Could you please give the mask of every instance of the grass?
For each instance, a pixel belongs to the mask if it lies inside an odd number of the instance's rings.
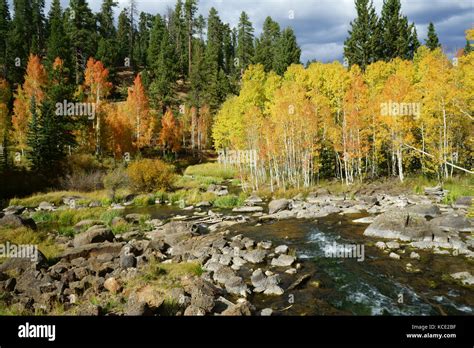
[[[237,174],[236,170],[229,166],[225,166],[221,164],[213,162],[215,163],[208,163],[190,166],[185,170],[184,175],[188,176],[205,177],[209,177],[218,178],[226,180],[235,178]]]
[[[222,196],[217,198],[212,202],[214,207],[218,208],[227,209],[242,206],[246,198],[246,194],[242,193],[238,196],[234,195],[228,195]]]
[[[22,227],[13,229],[9,228],[4,228],[0,229],[0,243],[6,243],[7,241],[14,244],[20,244],[24,245],[28,244],[33,245],[37,245],[38,249],[45,255],[48,260],[55,260],[62,251],[62,250],[55,242],[55,241],[48,236],[46,231],[34,231],[25,227]]]
[[[168,290],[172,288],[181,286],[181,277],[192,275],[198,276],[202,275],[203,270],[200,264],[195,262],[173,263],[166,264],[151,260],[141,271],[138,275],[128,281],[124,286],[128,290],[133,291],[146,285],[152,286],[157,291],[165,293]]]

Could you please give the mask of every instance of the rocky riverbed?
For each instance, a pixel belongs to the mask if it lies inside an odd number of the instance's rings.
[[[123,212],[109,224],[99,220],[83,220],[74,225],[74,237],[54,235],[55,241],[64,250],[55,260],[47,260],[41,253],[36,261],[25,258],[9,258],[0,264],[0,285],[3,303],[20,313],[57,314],[58,310],[63,314],[114,315],[270,315],[293,314],[472,314],[474,309],[473,220],[466,215],[473,201],[471,197],[463,197],[451,206],[440,204],[437,190],[428,190],[426,195],[389,195],[385,194],[338,196],[321,189],[308,195],[266,202],[254,195],[247,199],[245,206],[229,211],[217,211],[207,202],[177,210],[157,207],[138,209],[117,204],[110,208]],[[7,207],[0,215],[0,226],[37,228],[30,216],[34,210],[72,209],[65,196],[65,206],[56,207],[46,201],[33,209],[16,206]],[[366,246],[365,262],[349,259],[327,259],[323,252],[330,246],[341,242]],[[123,233],[113,234],[110,224],[122,223],[147,225],[147,229],[131,228]],[[404,292],[408,303],[406,307],[393,305]],[[423,283],[434,290],[422,295]],[[379,300],[379,306],[358,305]],[[384,277],[374,276],[379,271]],[[385,278],[396,278],[388,283]],[[318,248],[309,248],[316,243]]]

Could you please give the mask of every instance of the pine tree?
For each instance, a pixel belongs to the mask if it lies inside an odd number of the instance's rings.
[[[431,22],[430,21],[428,28],[428,33],[426,41],[426,45],[430,50],[434,50],[437,48],[441,47],[441,45],[439,42],[439,40],[435,30],[434,24]]]
[[[124,62],[128,59],[130,63],[132,59],[131,55],[132,53],[130,43],[132,39],[130,34],[132,29],[130,19],[128,15],[128,9],[123,9],[118,18],[118,22],[117,41],[119,54],[118,58],[121,63],[121,66],[125,65]]]
[[[254,64],[262,64],[267,72],[271,71],[273,66],[274,54],[276,47],[277,42],[280,36],[280,27],[277,22],[273,21],[271,17],[267,17],[263,25],[263,31],[260,37],[256,40],[255,51]]]
[[[296,36],[291,28],[285,28],[282,33],[280,37],[277,42],[275,53],[274,64],[273,69],[278,75],[283,75],[287,68],[292,64],[300,64],[301,50],[297,43]]]
[[[175,9],[171,16],[171,21],[169,27],[170,35],[172,40],[175,44],[175,54],[179,73],[182,77],[188,75],[187,45],[186,26],[184,12],[184,6],[182,0],[178,0],[176,4]]]
[[[4,79],[7,75],[7,69],[11,67],[11,62],[9,62],[7,54],[7,46],[8,42],[7,39],[11,20],[10,13],[8,5],[7,0],[0,0],[0,77]]]
[[[140,18],[138,28],[138,36],[136,42],[136,50],[135,48],[136,59],[135,59],[138,65],[143,67],[147,67],[147,54],[150,41],[150,36],[151,30],[153,26],[153,22],[154,16],[148,13],[140,12]]]
[[[27,139],[27,144],[30,149],[28,153],[28,157],[32,164],[33,170],[38,170],[43,166],[42,159],[42,151],[40,137],[40,129],[38,116],[37,109],[36,100],[34,96],[32,96],[30,102],[30,110],[31,118],[30,122],[28,126]]]
[[[380,17],[381,35],[380,50],[379,54],[381,59],[388,61],[397,57],[406,58],[410,57],[410,37],[412,34],[411,26],[408,25],[408,18],[401,15],[401,5],[400,0],[384,0],[381,18]]]
[[[59,56],[69,71],[72,69],[72,57],[69,38],[65,31],[63,19],[63,15],[60,3],[60,0],[53,0],[48,17],[49,35],[47,42],[47,49],[46,64],[50,72],[54,62]]]
[[[165,29],[161,43],[159,56],[153,67],[154,76],[154,80],[150,86],[151,92],[157,104],[156,106],[161,108],[163,114],[169,106],[170,107],[173,102],[175,87],[177,76],[176,65],[174,59],[174,46],[170,39],[168,31]]]
[[[412,60],[413,60],[414,57],[416,52],[421,45],[420,41],[419,43],[416,27],[414,23],[412,23],[411,28],[411,32],[409,44],[409,59]]]
[[[12,68],[7,71],[8,79],[13,83],[21,83],[23,78],[31,46],[31,41],[33,36],[32,19],[32,12],[30,0],[14,0],[13,3],[14,15],[11,23],[7,41],[7,60],[12,60]]]
[[[248,16],[245,12],[242,12],[239,20],[238,29],[238,38],[237,57],[239,60],[239,65],[241,69],[245,70],[248,65],[252,63],[253,58],[254,54],[254,48],[253,44],[254,40],[254,36],[253,34],[254,30]]]
[[[147,52],[147,58],[148,66],[153,68],[158,60],[160,54],[160,50],[161,44],[165,30],[166,30],[164,22],[161,16],[157,14],[154,19],[153,26],[150,33],[150,43]]]
[[[378,53],[380,42],[380,33],[378,19],[372,1],[366,0],[356,0],[355,5],[356,5],[357,17],[351,24],[351,30],[349,31],[349,35],[344,44],[344,56],[347,58],[350,65],[358,64],[361,69],[365,70],[366,66],[378,60]]]
[[[97,53],[97,58],[103,62],[105,66],[110,67],[111,76],[114,76],[114,67],[120,64],[119,59],[119,50],[116,37],[117,33],[114,24],[114,8],[118,6],[117,2],[113,0],[104,0],[102,4],[101,11],[98,15],[99,29],[100,36]]]
[[[195,30],[195,26],[194,19],[197,10],[197,6],[198,0],[186,0],[184,5],[186,30],[188,45],[187,43],[188,61],[188,76],[191,76],[192,62],[192,56],[193,50],[192,45],[193,41],[193,37]]]
[[[466,39],[466,44],[464,48],[464,55],[468,55],[470,53],[474,51],[474,49],[469,40]]]
[[[31,53],[36,54],[42,54],[45,49],[46,33],[46,20],[44,14],[45,0],[31,0],[32,20],[31,24],[32,26],[32,34]]]
[[[73,52],[74,73],[76,86],[80,83],[89,58],[94,56],[97,51],[97,47],[96,22],[95,17],[90,9],[86,0],[71,0],[69,8],[65,12],[65,17],[67,21],[66,30],[71,41],[71,48]]]

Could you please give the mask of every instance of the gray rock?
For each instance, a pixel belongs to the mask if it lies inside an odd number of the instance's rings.
[[[267,252],[263,250],[257,249],[255,250],[248,251],[244,253],[243,253],[242,257],[247,261],[254,264],[258,264],[263,262],[267,254]]]
[[[269,204],[269,214],[273,214],[288,209],[290,204],[290,201],[286,199],[279,199],[277,200],[272,200]]]
[[[394,250],[400,249],[400,244],[398,242],[394,241],[390,241],[386,243],[387,248]]]
[[[102,225],[103,223],[103,222],[99,220],[87,219],[88,220],[83,220],[74,225],[74,227],[73,227],[76,232],[76,233],[81,231],[87,228],[89,228],[96,225]]]
[[[290,248],[286,245],[281,245],[275,248],[275,253],[278,254],[287,254],[289,249]]]
[[[468,219],[462,216],[455,215],[449,214],[451,215],[447,215],[435,218],[430,221],[430,225],[435,228],[439,228],[444,231],[453,232],[474,232],[474,224]]]
[[[453,278],[457,280],[459,280],[465,285],[474,285],[474,277],[470,272],[466,271],[462,272],[459,272],[451,274],[449,275]]]
[[[111,254],[118,257],[121,250],[124,244],[122,243],[115,243],[106,242],[102,243],[96,243],[84,245],[79,247],[75,248],[66,249],[59,257],[65,260],[72,260],[80,258],[97,257],[104,254]]]
[[[244,301],[242,302],[234,305],[234,304],[230,305],[227,309],[222,312],[221,315],[226,316],[248,316],[252,315],[252,310],[254,310],[254,307],[248,301]]]
[[[419,254],[415,252],[411,252],[410,254],[410,258],[413,259],[420,259],[420,255]]]
[[[378,237],[390,239],[399,239],[405,241],[418,240],[422,240],[433,235],[439,235],[440,231],[429,223],[424,217],[418,214],[411,214],[405,210],[401,209],[396,210],[390,210],[376,217],[371,225],[365,230],[364,235],[372,237]]]
[[[48,202],[46,202],[44,201],[40,203],[36,210],[41,211],[54,211],[55,209],[54,205]]]
[[[191,305],[187,307],[184,313],[184,316],[204,316],[206,315],[206,311],[203,309],[199,307],[192,305]]]
[[[270,241],[262,241],[258,243],[257,242],[257,247],[261,248],[262,249],[269,250],[272,246],[272,242]]]
[[[406,208],[406,211],[411,214],[417,214],[421,215],[425,217],[436,217],[441,215],[441,212],[438,206],[429,204],[417,204]]]
[[[454,204],[454,207],[457,208],[462,208],[467,209],[473,206],[473,197],[471,196],[461,196],[463,197],[459,197]]]
[[[93,226],[84,232],[79,234],[74,237],[74,241],[73,243],[75,248],[89,244],[97,243],[101,243],[107,241],[112,242],[114,238],[114,235],[110,229],[106,227],[102,226]]]
[[[36,231],[37,227],[33,219],[25,218],[22,217],[17,215],[12,214],[8,214],[0,218],[0,227],[16,228],[25,227],[26,227]]]
[[[271,316],[273,312],[274,311],[270,308],[266,308],[262,310],[260,315],[263,316]]]
[[[400,255],[397,254],[393,252],[392,251],[389,255],[389,257],[395,259],[399,260],[400,259]]]
[[[228,292],[232,294],[237,295],[244,297],[246,297],[246,296],[248,292],[247,286],[241,277],[235,276],[233,276],[226,280],[225,284],[225,288]]]
[[[279,258],[273,258],[271,262],[272,267],[273,266],[282,267],[286,267],[290,266],[295,262],[296,258],[294,256],[282,254],[277,257]]]
[[[245,200],[245,204],[250,205],[260,204],[263,203],[263,200],[258,196],[254,194],[253,194]]]
[[[263,207],[257,206],[244,206],[240,207],[237,207],[232,210],[233,212],[240,213],[250,213],[261,212],[263,211]]]
[[[26,209],[25,207],[20,205],[21,206],[10,206],[4,209],[3,208],[3,212],[6,214],[4,215],[12,215],[10,214],[17,215],[21,215],[24,211]]]
[[[235,276],[235,272],[230,268],[226,266],[222,266],[214,272],[213,276],[213,280],[221,284],[225,284],[229,279]]]
[[[296,279],[288,288],[287,290],[292,290],[300,287],[306,283],[311,277],[313,275],[309,274],[304,274]]]

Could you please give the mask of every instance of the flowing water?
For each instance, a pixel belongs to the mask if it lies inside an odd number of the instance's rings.
[[[474,315],[474,291],[451,280],[448,275],[455,272],[472,270],[472,262],[463,257],[456,257],[417,251],[421,256],[421,261],[409,259],[409,249],[402,256],[402,260],[393,260],[385,253],[374,247],[375,240],[370,240],[362,235],[367,225],[356,224],[351,221],[361,216],[344,217],[339,215],[332,215],[315,221],[303,220],[286,220],[258,225],[255,221],[234,226],[230,229],[232,234],[242,234],[256,240],[271,240],[274,246],[284,244],[295,250],[304,268],[295,275],[282,274],[282,288],[286,289],[301,274],[311,274],[311,279],[300,289],[287,291],[281,296],[268,296],[260,294],[251,294],[250,300],[259,310],[270,306],[276,314],[287,315]],[[326,258],[326,249],[332,247],[334,243],[346,245],[364,245],[364,260],[359,262],[357,258]],[[146,212],[157,218],[164,218],[176,212],[168,208],[148,208]],[[410,263],[416,268],[421,270],[417,273],[410,273],[406,271],[406,263]],[[245,275],[249,277],[252,270],[245,270]],[[180,216],[193,213],[180,211]]]

